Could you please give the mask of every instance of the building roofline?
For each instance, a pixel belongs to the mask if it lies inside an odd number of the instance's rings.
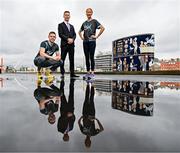
[[[144,34],[140,34],[132,35],[124,37],[117,39],[116,39],[113,41],[112,42],[122,39],[128,38],[131,37],[139,36],[146,35],[154,35],[154,33],[146,33]]]

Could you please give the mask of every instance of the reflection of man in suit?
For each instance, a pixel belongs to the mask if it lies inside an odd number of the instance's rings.
[[[74,109],[74,80],[71,79],[69,87],[69,93],[68,102],[64,93],[64,80],[61,81],[61,89],[63,93],[61,97],[61,101],[60,114],[60,118],[59,116],[57,127],[59,132],[63,133],[64,137],[63,135],[63,140],[65,141],[69,141],[69,137],[68,133],[73,130],[75,120]]]
[[[67,52],[69,55],[70,69],[70,73],[71,77],[79,77],[74,74],[74,42],[76,38],[76,35],[73,25],[69,24],[70,14],[70,12],[69,11],[65,11],[64,14],[64,22],[60,23],[58,26],[58,30],[59,36],[61,39],[61,59],[63,60],[63,64],[64,62],[66,58]],[[64,65],[63,65],[63,69],[61,70],[62,76],[63,78],[64,76],[65,71],[64,69]]]
[[[60,89],[58,88],[53,84],[52,85],[51,83],[50,88],[38,86],[38,87],[39,88],[35,89],[34,94],[35,99],[38,101],[40,112],[43,114],[48,115],[48,121],[50,124],[54,124],[56,120],[56,118],[54,114],[54,113],[58,111],[60,99],[61,93]]]
[[[81,131],[85,136],[86,134],[85,145],[85,146],[89,148],[91,145],[91,136],[94,136],[98,134],[105,129],[103,127],[99,120],[95,117],[95,113],[94,96],[95,92],[94,87],[92,84],[91,88],[89,84],[87,84],[86,89],[85,99],[83,107],[83,115],[78,121],[79,127]],[[99,127],[96,127],[95,125],[95,121],[96,121]]]

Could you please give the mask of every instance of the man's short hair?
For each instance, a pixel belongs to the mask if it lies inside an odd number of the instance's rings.
[[[87,8],[86,11],[89,10],[93,12],[92,8]]]
[[[49,35],[52,34],[56,35],[57,34],[53,31],[51,31],[50,30]]]
[[[64,11],[64,15],[65,13],[69,13],[70,15],[70,11]]]

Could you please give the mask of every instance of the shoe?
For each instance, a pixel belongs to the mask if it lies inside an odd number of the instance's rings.
[[[43,78],[42,73],[40,72],[37,73],[38,80],[42,80]]]
[[[94,74],[90,74],[89,77],[91,79],[95,79],[95,75]]]
[[[87,84],[93,84],[94,80],[92,79],[88,79],[86,80]]]
[[[45,76],[48,78],[52,78],[55,77],[51,74],[51,70],[49,69],[48,68],[45,72]]]
[[[63,73],[61,76],[61,79],[65,79],[63,78],[65,77]]]
[[[85,80],[87,80],[89,78],[90,74],[88,73],[84,75],[83,78]]]
[[[42,82],[42,79],[38,79],[37,82],[37,87],[40,87]]]
[[[55,72],[57,68],[52,68],[54,67],[50,68],[51,72]]]
[[[70,77],[80,77],[78,75],[72,74],[71,73]]]
[[[45,76],[47,76],[51,75],[51,70],[50,69],[46,69],[45,72]]]
[[[53,84],[53,81],[56,79],[53,77],[48,77],[48,78],[44,80],[46,81],[44,81],[47,86],[49,86]]]

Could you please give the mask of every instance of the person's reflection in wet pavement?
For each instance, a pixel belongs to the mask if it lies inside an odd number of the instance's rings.
[[[60,88],[62,92],[61,100],[60,113],[60,118],[59,116],[57,127],[58,131],[62,133],[63,135],[63,140],[65,141],[69,141],[69,132],[73,130],[75,120],[74,109],[74,84],[75,80],[74,79],[70,79],[69,89],[69,93],[68,102],[64,93],[64,87],[65,83],[63,79],[62,78]]]
[[[91,136],[94,136],[98,134],[104,130],[104,129],[102,125],[99,120],[95,117],[95,111],[94,98],[95,92],[94,85],[89,83],[87,83],[86,89],[85,98],[83,106],[83,111],[82,115],[78,121],[78,124],[81,132],[85,135],[86,135],[85,142],[85,146],[88,148],[92,147],[91,146]],[[96,128],[95,124],[97,123],[98,127]]]
[[[34,95],[35,99],[38,101],[40,112],[43,114],[48,115],[48,121],[50,124],[54,124],[56,122],[56,118],[54,113],[58,111],[60,101],[60,97],[62,93],[59,88],[54,85],[52,81],[52,83],[47,83],[47,81],[45,82],[48,87],[41,87],[41,84],[42,82],[38,84],[38,86],[36,90],[35,88]]]

